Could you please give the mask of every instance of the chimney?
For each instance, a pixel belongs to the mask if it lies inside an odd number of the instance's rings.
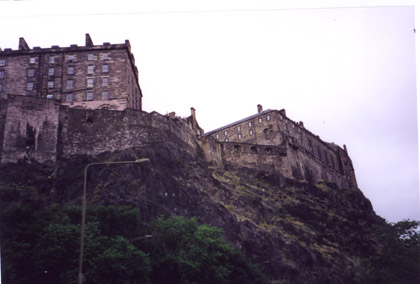
[[[192,119],[196,119],[196,112],[195,108],[191,107],[191,116],[194,118]]]
[[[285,116],[286,118],[286,113],[285,109],[283,109],[279,111],[281,115]]]
[[[301,121],[299,121],[299,125],[302,127],[304,127],[304,123]]]
[[[17,49],[22,50],[30,50],[29,46],[28,45],[23,37],[22,37],[20,38],[19,39],[19,48]]]
[[[348,154],[346,145],[344,143],[343,147],[346,154]]]
[[[262,105],[259,104],[257,105],[258,113],[260,113],[264,110],[263,109]]]
[[[87,32],[85,35],[85,43],[86,47],[93,47],[94,45],[92,40],[89,34]]]

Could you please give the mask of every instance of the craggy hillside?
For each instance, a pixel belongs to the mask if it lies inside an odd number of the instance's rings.
[[[68,160],[61,160],[55,168],[33,163],[0,165],[0,196],[3,201],[17,202],[38,201],[40,206],[54,202],[65,204],[80,205],[83,185],[83,172],[85,165],[91,162],[134,160],[138,158],[149,158],[151,162],[125,165],[97,165],[90,168],[88,176],[88,205],[132,205],[139,208],[142,221],[147,222],[159,216],[179,215],[187,217],[198,216],[200,223],[218,226],[224,229],[226,237],[252,261],[260,266],[264,273],[277,283],[359,283],[364,274],[362,260],[375,254],[379,244],[370,231],[375,224],[383,224],[383,220],[375,214],[370,203],[358,189],[342,190],[327,182],[314,185],[285,178],[277,174],[242,168],[219,169],[210,167],[202,158],[194,156],[184,149],[181,142],[163,142],[134,149],[91,156],[75,156]]]

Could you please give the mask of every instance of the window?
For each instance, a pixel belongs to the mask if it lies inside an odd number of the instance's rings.
[[[55,72],[55,69],[53,68],[49,68],[48,71],[48,76],[54,76]]]
[[[0,59],[0,66],[5,66],[6,64],[6,60],[4,59]]]
[[[313,151],[312,141],[310,140],[308,140],[308,144],[310,151]]]
[[[102,68],[102,72],[104,73],[108,73],[109,71],[109,65],[103,65]]]
[[[48,94],[47,97],[48,99],[52,99],[53,98],[53,94]]]
[[[103,53],[102,56],[103,61],[104,60],[108,60],[109,58],[109,54],[107,53]]]
[[[27,84],[27,90],[30,91],[34,89],[34,83],[30,82],[28,83]]]
[[[109,86],[109,78],[107,77],[103,77],[102,80],[102,86]]]
[[[262,117],[258,118],[258,122],[261,123],[262,123],[262,118],[260,118]]]
[[[35,75],[35,70],[33,69],[29,69],[28,72],[28,77],[34,77]]]
[[[105,92],[102,92],[102,100],[109,100],[109,95],[107,91],[103,91]]]
[[[73,102],[73,94],[67,94],[66,97],[66,102]]]
[[[94,59],[94,54],[88,54],[88,59],[89,61],[93,61]]]
[[[271,120],[271,116],[269,115],[267,115],[267,121],[270,121]]]
[[[251,127],[252,127],[252,122],[248,122],[248,126]]]
[[[75,55],[68,55],[68,61],[73,61],[77,58],[76,57]]]
[[[2,91],[2,84],[0,84],[0,94]]]
[[[93,92],[88,92],[87,95],[87,99],[88,101],[92,101],[93,99]]]
[[[251,130],[253,129],[249,130],[249,134],[252,135],[253,135],[253,130]]]
[[[75,67],[72,66],[68,67],[67,74],[69,75],[73,75],[74,73],[74,68]]]
[[[67,80],[67,88],[69,89],[73,88],[74,84],[74,81],[72,80]]]
[[[94,72],[94,66],[93,65],[89,65],[88,68],[87,73],[89,74],[93,74]]]
[[[228,131],[226,131],[228,130],[224,131],[224,135],[227,136],[228,135]]]
[[[242,134],[240,132],[238,135],[239,140],[240,139],[242,138]]]
[[[87,81],[87,87],[93,87],[94,85],[94,79],[92,78],[88,78]]]
[[[31,57],[29,61],[30,64],[35,64],[36,62],[36,58],[35,57]]]
[[[216,139],[219,139],[219,134],[216,134]]]
[[[241,130],[241,127],[239,125],[237,128],[238,132],[242,131]]]
[[[0,71],[0,79],[3,79],[4,77],[4,71]]]
[[[48,81],[48,83],[47,87],[50,88],[54,88],[54,81]]]
[[[55,63],[55,57],[54,56],[50,56],[49,59],[49,63]]]
[[[226,137],[225,142],[229,142],[229,139],[227,138]]]
[[[257,153],[257,148],[254,146],[253,146],[249,149],[251,149],[252,153]]]

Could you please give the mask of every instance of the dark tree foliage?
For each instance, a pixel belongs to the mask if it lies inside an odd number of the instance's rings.
[[[265,277],[236,250],[224,240],[221,229],[198,224],[196,219],[185,219],[181,217],[173,217],[166,220],[159,218],[142,228],[138,211],[130,207],[108,207],[100,206],[88,209],[85,240],[84,269],[85,283],[241,283],[267,283]],[[2,274],[3,283],[54,283],[59,284],[76,283],[78,271],[81,211],[79,207],[53,206],[42,209],[33,208],[29,205],[23,206],[1,204]]]
[[[231,245],[224,240],[221,229],[204,225],[199,225],[195,218],[187,219],[180,217],[172,217],[167,219],[159,218],[150,224],[149,233],[150,238],[144,238],[139,241],[139,246],[146,251],[150,252],[152,271],[151,277],[153,283],[249,283],[269,283],[256,267],[248,263],[243,256]]]
[[[420,283],[420,233],[418,229],[420,222],[416,221],[405,220],[395,223],[391,223],[384,226],[375,227],[375,233],[381,241],[380,255],[369,259],[366,263],[369,272],[366,283],[401,284],[413,284]]]

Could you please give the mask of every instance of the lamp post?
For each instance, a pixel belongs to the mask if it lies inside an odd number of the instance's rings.
[[[79,267],[78,280],[78,284],[82,284],[83,280],[83,272],[82,268],[83,264],[83,257],[84,241],[85,229],[86,207],[86,192],[87,176],[87,172],[89,167],[95,165],[103,165],[120,164],[124,164],[141,163],[149,161],[149,159],[145,158],[141,158],[143,159],[138,159],[134,161],[128,161],[106,162],[97,162],[86,165],[84,172],[83,197],[82,195],[82,218],[81,231],[80,246]]]

